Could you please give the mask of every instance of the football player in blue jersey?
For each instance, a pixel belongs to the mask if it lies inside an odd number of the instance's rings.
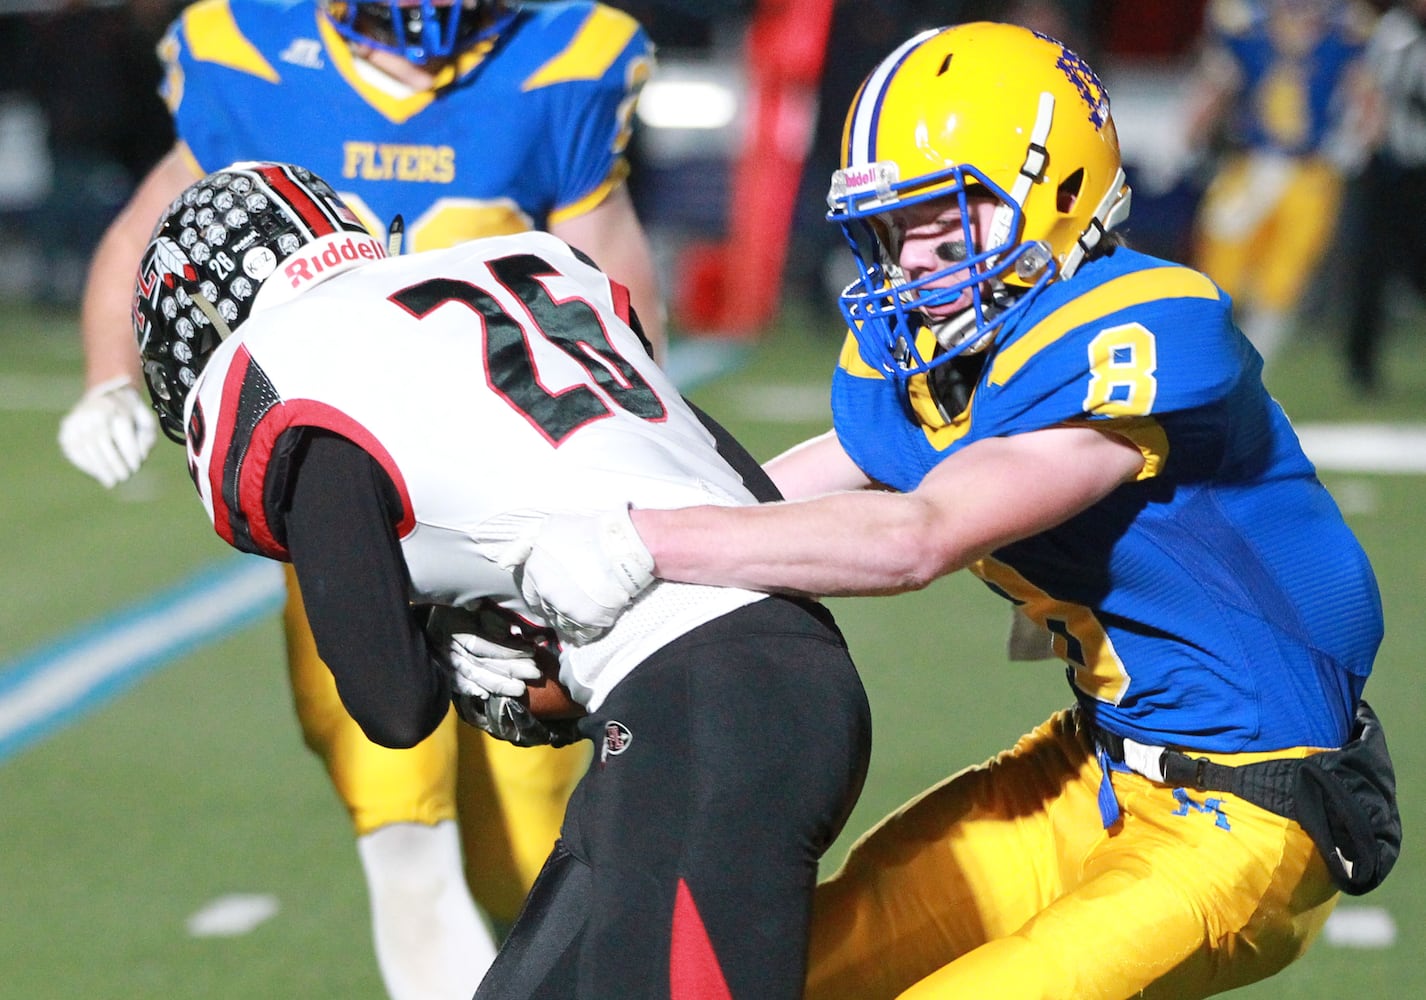
[[[346,204],[376,233],[401,215],[406,249],[438,248],[476,237],[543,228],[583,250],[626,287],[657,353],[662,342],[662,313],[649,246],[624,182],[633,108],[654,61],[652,45],[637,20],[617,10],[585,0],[522,6],[490,0],[321,0],[203,0],[183,10],[158,47],[167,74],[163,89],[179,141],[147,177],[97,248],[81,308],[88,391],[61,424],[60,443],[73,464],[110,487],[137,471],[155,438],[153,416],[142,394],[129,314],[134,274],[155,223],[174,197],[207,171],[237,160],[272,159],[301,162],[334,182]],[[512,920],[557,835],[567,797],[587,757],[580,748],[514,748],[449,719],[417,748],[397,752],[370,743],[340,705],[330,673],[317,654],[292,576],[285,618],[294,699],[305,740],[320,757],[351,816],[371,898],[376,953],[389,993],[400,1000],[470,996],[495,945],[474,904],[501,925]]]
[[[1189,103],[1186,140],[1190,149],[1204,154],[1225,146],[1196,215],[1193,238],[1193,261],[1235,300],[1240,326],[1269,363],[1288,336],[1301,300],[1336,232],[1345,177],[1365,153],[1354,114],[1367,84],[1362,57],[1376,12],[1360,0],[1214,0],[1207,9],[1207,38]]]
[[[1014,25],[975,23],[916,34],[879,63],[854,98],[829,196],[830,218],[845,230],[861,273],[839,300],[851,328],[831,387],[834,428],[766,465],[788,501],[751,507],[510,512],[487,523],[481,543],[494,559],[524,568],[523,591],[575,644],[600,634],[654,578],[819,595],[874,595],[910,591],[967,568],[1035,623],[1042,652],[1063,662],[1074,701],[996,757],[940,782],[868,833],[816,893],[809,998],[1203,997],[1273,975],[1306,950],[1342,892],[1366,892],[1388,872],[1400,847],[1393,776],[1378,722],[1361,696],[1383,632],[1380,596],[1369,562],[1261,380],[1262,359],[1233,323],[1229,298],[1202,273],[1133,251],[1113,233],[1131,203],[1108,98],[1093,70],[1056,40]]]

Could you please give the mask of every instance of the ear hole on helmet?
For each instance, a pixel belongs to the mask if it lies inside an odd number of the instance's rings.
[[[1079,197],[1084,181],[1084,169],[1080,168],[1071,173],[1059,186],[1057,193],[1057,210],[1062,213],[1067,213],[1072,210]]]

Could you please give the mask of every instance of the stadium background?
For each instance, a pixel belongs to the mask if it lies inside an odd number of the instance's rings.
[[[63,461],[54,440],[58,418],[81,390],[76,298],[87,252],[139,173],[170,141],[153,86],[152,42],[174,8],[163,2],[50,8],[41,0],[4,0],[0,19],[0,553],[0,994],[19,998],[132,997],[380,996],[358,870],[343,814],[292,721],[275,612],[279,589],[270,565],[236,556],[205,529],[176,450],[164,444],[137,478],[108,494]],[[845,2],[817,27],[816,3],[703,3],[669,3],[614,3],[641,15],[662,48],[660,76],[686,120],[659,120],[652,88],[638,142],[635,195],[659,248],[673,311],[674,369],[691,394],[764,458],[827,426],[826,385],[842,331],[826,292],[839,281],[836,234],[819,219],[828,147],[850,90],[877,57],[917,26],[978,16],[1045,16],[1041,4]],[[1368,401],[1353,397],[1338,363],[1340,282],[1330,259],[1307,304],[1309,321],[1268,378],[1378,568],[1388,629],[1368,695],[1388,726],[1401,784],[1407,848],[1392,878],[1374,895],[1342,903],[1322,942],[1281,976],[1233,995],[1247,998],[1426,995],[1426,867],[1415,850],[1426,742],[1417,652],[1426,636],[1417,600],[1425,581],[1426,363],[1421,356],[1422,304],[1404,293],[1394,304],[1388,394]],[[861,667],[875,708],[876,742],[868,787],[828,866],[876,819],[940,777],[1001,748],[1070,697],[1054,665],[1006,663],[1004,606],[971,578],[949,578],[916,595],[833,603]],[[1098,63],[1108,83],[1137,189],[1129,236],[1139,246],[1178,257],[1202,172],[1175,170],[1173,116],[1201,16],[1201,2],[1072,0],[1059,6],[1069,40]],[[695,105],[708,113],[698,129],[682,127]],[[1354,238],[1348,213],[1338,247],[1349,254]],[[788,183],[805,153],[806,184]]]

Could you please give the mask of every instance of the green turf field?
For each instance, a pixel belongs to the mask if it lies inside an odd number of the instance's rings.
[[[158,669],[116,698],[0,763],[0,995],[28,1000],[93,996],[114,1000],[165,998],[381,997],[367,936],[366,902],[345,816],[291,719],[276,617],[271,616]],[[0,602],[0,695],[8,666],[103,617],[232,556],[207,527],[176,447],[160,440],[156,457],[135,480],[108,494],[65,463],[54,444],[57,419],[79,390],[79,352],[73,316],[0,307],[0,526],[4,540],[4,600]],[[1004,746],[1070,698],[1059,670],[1048,664],[1007,664],[1003,652],[1007,611],[982,585],[965,576],[898,598],[833,602],[870,689],[877,729],[868,789],[828,862],[840,860],[852,836],[929,783]],[[1342,903],[1338,914],[1392,922],[1397,935],[1390,946],[1350,947],[1323,939],[1306,958],[1273,980],[1233,994],[1245,998],[1426,997],[1426,867],[1416,841],[1425,828],[1426,694],[1412,649],[1426,645],[1426,618],[1415,604],[1426,581],[1426,476],[1324,472],[1376,564],[1385,600],[1387,635],[1368,694],[1388,727],[1401,785],[1406,850],[1390,882],[1371,896]],[[736,374],[701,385],[691,394],[764,458],[826,426],[825,388],[838,341],[811,336],[805,317],[792,316],[761,342]],[[1373,402],[1349,399],[1325,333],[1308,331],[1270,375],[1272,388],[1297,423],[1386,421],[1426,425],[1426,368],[1419,331],[1426,317],[1407,315],[1392,347],[1389,394]],[[280,909],[248,934],[194,938],[185,927],[192,914],[229,893],[274,897]]]

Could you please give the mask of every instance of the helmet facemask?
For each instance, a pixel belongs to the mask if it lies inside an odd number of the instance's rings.
[[[418,66],[452,58],[501,29],[513,12],[487,23],[486,10],[494,8],[498,14],[501,4],[478,0],[323,0],[323,6],[338,32],[351,42],[396,55]]]
[[[1016,242],[1023,225],[1020,207],[1011,196],[973,166],[949,168],[908,182],[886,181],[881,190],[847,193],[846,170],[834,175],[828,219],[841,225],[861,275],[838,296],[843,315],[857,334],[862,359],[881,372],[901,379],[920,374],[962,355],[977,353],[990,347],[1003,325],[1056,274],[1056,266],[1043,244]],[[888,212],[930,203],[959,206],[960,242],[946,241],[945,267],[908,280],[899,263],[901,243],[888,221]],[[980,239],[974,202],[978,193],[991,196],[996,203],[988,230]],[[948,316],[936,310],[962,298],[969,290],[969,304]],[[1022,287],[1011,288],[1003,278],[1018,274]],[[929,328],[935,340],[919,337],[918,333]]]

